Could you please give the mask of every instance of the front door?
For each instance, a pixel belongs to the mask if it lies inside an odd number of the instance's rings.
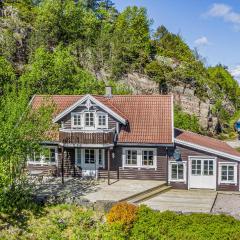
[[[189,162],[189,185],[188,183],[189,188],[214,189],[216,189],[216,159],[214,158],[207,158],[194,157],[190,157]]]
[[[82,149],[78,148],[80,149],[76,149],[76,163],[82,170],[82,176],[85,177],[89,176],[90,177],[97,177],[99,167],[104,167],[104,163],[105,159],[104,160],[105,154],[105,150],[103,149]]]

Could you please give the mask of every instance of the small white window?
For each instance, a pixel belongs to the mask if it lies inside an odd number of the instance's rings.
[[[98,114],[98,127],[101,128],[106,128],[107,126],[107,115],[103,113],[104,114]]]
[[[126,153],[126,165],[137,165],[137,150],[127,150]]]
[[[77,127],[82,127],[82,124],[81,113],[73,113],[72,116],[72,127],[79,128]]]
[[[94,112],[86,112],[85,115],[85,127],[94,127]]]
[[[221,176],[220,177],[221,183],[236,183],[236,164],[221,164],[220,167],[220,172]]]
[[[183,182],[183,181],[185,182],[186,167],[186,163],[184,162],[170,162],[169,169],[170,181],[176,181],[176,182],[178,181]]]
[[[154,151],[152,150],[148,151],[150,150],[146,150],[142,151],[142,165],[145,166],[153,166],[154,164]]]

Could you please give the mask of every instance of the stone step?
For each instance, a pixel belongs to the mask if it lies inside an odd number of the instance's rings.
[[[163,183],[155,187],[150,188],[144,191],[137,193],[126,198],[120,200],[119,202],[123,202],[128,201],[126,202],[131,202],[136,198],[140,197],[141,196],[149,193],[159,189],[167,185],[165,184],[167,183]]]
[[[129,201],[135,204],[138,204],[149,199],[150,199],[171,189],[171,186],[164,186],[160,187],[161,188],[155,190],[141,195],[135,198],[131,201]]]

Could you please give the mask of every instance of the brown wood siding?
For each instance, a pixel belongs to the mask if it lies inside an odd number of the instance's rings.
[[[238,162],[237,173],[237,185],[229,184],[223,184],[219,185],[218,182],[218,171],[219,163],[222,162],[229,162],[236,163],[236,161],[232,160],[217,156],[213,154],[206,152],[198,150],[197,150],[177,144],[176,147],[176,148],[180,150],[182,159],[182,161],[186,161],[187,163],[186,169],[187,167],[186,185],[185,183],[181,183],[171,182],[170,185],[171,185],[175,188],[183,189],[187,189],[188,183],[188,177],[189,171],[188,173],[189,165],[188,160],[189,156],[208,156],[215,157],[217,158],[216,167],[216,181],[217,189],[215,190],[232,191],[238,191],[239,189],[239,164]],[[170,161],[173,159],[169,158],[169,162]]]
[[[78,166],[75,166],[75,149],[73,148],[64,148],[64,176],[67,177],[82,177],[81,170]],[[62,174],[62,155],[60,152],[59,157],[59,161],[58,168],[59,176],[63,175]]]
[[[153,169],[141,168],[140,169],[136,168],[126,168],[128,167],[123,168],[122,165],[122,154],[123,148],[121,147],[116,147],[115,150],[115,158],[112,164],[111,169],[117,171],[119,166],[119,178],[122,179],[137,179],[156,180],[167,181],[167,162],[166,149],[164,148],[157,148],[157,170]]]

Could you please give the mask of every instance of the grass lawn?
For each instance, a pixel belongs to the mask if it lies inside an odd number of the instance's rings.
[[[35,240],[52,240],[69,239],[73,240],[82,239],[107,239],[111,240],[118,239],[150,240],[165,239],[188,240],[192,239],[203,240],[209,239],[234,240],[240,240],[240,222],[231,217],[222,215],[195,214],[189,215],[180,215],[170,212],[156,212],[144,206],[142,206],[131,212],[123,206],[112,214],[111,222],[107,221],[104,215],[72,205],[65,205],[51,206],[45,207],[37,214],[27,211],[17,216],[11,217],[0,213],[0,240],[10,240],[14,239],[19,240],[31,239]],[[120,216],[120,219],[116,217],[116,214]]]

